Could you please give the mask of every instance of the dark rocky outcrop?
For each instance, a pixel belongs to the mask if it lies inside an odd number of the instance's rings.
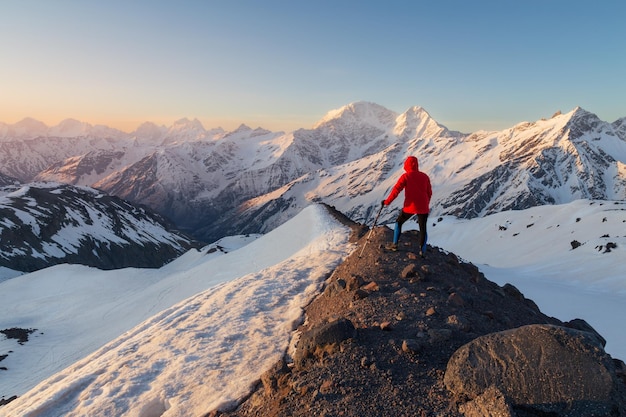
[[[424,259],[416,255],[418,235],[411,231],[402,234],[399,252],[387,252],[383,248],[392,238],[392,231],[385,227],[375,228],[366,246],[366,229],[354,227],[354,233],[361,237],[357,248],[335,271],[327,281],[324,291],[305,309],[305,321],[298,330],[299,340],[272,369],[264,374],[257,390],[235,410],[214,410],[212,416],[338,416],[353,417],[412,416],[481,417],[582,416],[585,409],[589,416],[626,416],[626,365],[604,353],[602,337],[582,319],[564,323],[541,312],[535,303],[510,284],[500,286],[486,279],[474,265],[461,261],[456,255],[430,246]],[[462,353],[478,351],[482,343],[498,346],[494,369],[510,379],[510,384],[480,383],[488,358]],[[519,400],[525,391],[536,393],[540,406]],[[549,371],[546,377],[530,380],[530,374]],[[453,379],[451,368],[460,370]],[[458,391],[457,386],[476,388]]]

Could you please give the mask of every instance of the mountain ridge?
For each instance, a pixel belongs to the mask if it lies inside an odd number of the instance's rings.
[[[578,106],[568,113],[556,112],[551,118],[519,123],[503,131],[480,131],[467,134],[449,130],[432,118],[424,108],[415,106],[400,114],[371,102],[356,102],[328,112],[312,129],[301,129],[288,133],[252,129],[244,125],[232,132],[204,129],[198,120],[181,119],[169,128],[146,124],[133,135],[101,138],[92,137],[23,139],[7,140],[6,133],[0,144],[0,160],[5,174],[22,180],[57,181],[90,186],[149,207],[172,220],[180,228],[207,242],[232,234],[261,232],[284,221],[312,202],[322,201],[337,207],[357,221],[366,220],[402,172],[402,162],[407,155],[414,154],[433,183],[432,216],[451,214],[465,218],[479,217],[502,210],[526,208],[543,204],[558,204],[582,198],[623,200],[626,196],[626,117],[610,124]],[[0,126],[0,136],[8,130]]]
[[[306,307],[304,323],[299,326],[284,357],[262,375],[252,394],[241,403],[209,412],[210,417],[341,415],[351,417],[404,415],[417,416],[437,415],[475,417],[493,416],[520,417],[543,415],[559,416],[622,415],[626,412],[626,364],[603,353],[604,339],[582,318],[564,322],[541,312],[536,304],[511,284],[500,286],[486,279],[476,267],[437,247],[430,247],[425,258],[417,256],[418,232],[403,232],[399,251],[389,252],[384,249],[394,234],[388,227],[377,227],[368,231],[335,211],[337,217],[352,228],[357,247],[332,273],[320,294]],[[480,374],[475,381],[465,367]],[[579,376],[563,377],[570,372]],[[562,344],[554,343],[551,334]]]
[[[176,232],[166,220],[144,208],[133,205],[119,198],[110,196],[96,190],[64,184],[46,183],[32,183],[26,186],[12,184],[0,187],[0,215],[3,220],[0,226],[0,265],[17,271],[30,272],[61,263],[81,264],[104,269],[115,269],[127,267],[157,268],[199,245],[188,237]]]

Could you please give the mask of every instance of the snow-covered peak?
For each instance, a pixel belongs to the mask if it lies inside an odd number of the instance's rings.
[[[244,139],[252,138],[269,135],[272,136],[277,136],[278,133],[274,134],[270,131],[259,127],[254,130],[245,124],[241,124],[238,128],[233,131],[223,134],[221,138],[228,138],[232,140],[235,140],[240,138],[246,140]]]
[[[152,143],[156,143],[162,140],[168,130],[165,126],[159,126],[152,122],[144,122],[133,132],[130,134],[140,141],[144,141]]]
[[[76,137],[85,136],[89,133],[93,126],[85,122],[82,122],[75,119],[68,118],[62,121],[57,125],[50,128],[49,133],[50,136],[61,137]]]
[[[12,126],[16,129],[36,133],[34,132],[38,132],[42,133],[47,132],[48,126],[42,122],[32,118],[26,117]]]
[[[609,128],[609,124],[600,120],[598,116],[579,107],[576,107],[573,111],[569,113],[570,117],[567,125],[571,132],[571,139],[576,139],[588,132],[596,131],[602,125]]]
[[[197,119],[190,120],[186,118],[183,118],[176,121],[166,132],[166,137],[162,144],[164,145],[178,142],[195,141],[203,140],[208,138],[208,133],[200,121]]]
[[[42,122],[32,118],[28,117],[12,125],[2,123],[0,126],[0,140],[25,139],[31,139],[37,137],[44,136],[47,134],[49,127]]]
[[[252,129],[248,126],[245,124],[241,124],[234,130],[229,132],[223,133],[225,134],[221,137],[224,138],[234,139],[239,138],[247,138],[251,136]]]
[[[253,131],[252,136],[256,137],[257,136],[261,136],[269,134],[273,133],[272,132],[266,129],[260,128],[262,127],[258,127]]]
[[[243,125],[231,132],[206,131],[198,120],[182,119],[169,128],[146,123],[138,129],[135,142],[90,139],[56,138],[34,143],[0,143],[0,169],[5,174],[25,182],[38,178],[59,181],[73,178],[72,183],[102,187],[108,192],[148,206],[172,219],[180,227],[198,233],[196,237],[210,241],[236,231],[235,221],[242,220],[242,227],[263,225],[262,210],[279,212],[284,220],[312,200],[331,203],[360,222],[373,206],[370,195],[386,193],[402,170],[402,163],[408,154],[417,156],[422,169],[430,175],[434,190],[431,210],[468,217],[484,215],[506,209],[518,209],[581,198],[623,199],[626,174],[626,150],[624,121],[612,124],[600,122],[596,116],[578,107],[566,113],[557,112],[548,118],[519,124],[501,131],[483,131],[468,135],[448,130],[433,119],[423,107],[413,106],[400,115],[372,102],[355,102],[330,112],[312,129],[301,129],[289,134],[273,133]],[[250,218],[227,219],[227,213],[239,213],[253,201],[266,201],[267,207],[249,215],[259,221],[253,224]],[[279,199],[276,192],[287,185],[298,193]],[[160,139],[139,141],[141,135]],[[42,171],[49,175],[37,177]]]
[[[253,130],[250,127],[245,124],[240,124],[240,126],[232,133],[248,131]]]
[[[412,137],[410,138],[421,137],[428,137],[439,136],[449,131],[446,128],[435,121],[426,110],[419,106],[413,106],[404,113],[400,115],[396,119],[396,125],[394,129],[394,134],[401,138]]]
[[[380,105],[369,102],[362,101],[352,103],[337,109],[329,111],[314,127],[315,130],[326,125],[331,125],[339,123],[343,124],[362,123],[369,124],[375,126],[389,126],[397,116],[396,113]]]
[[[189,131],[206,132],[205,128],[200,121],[196,118],[190,120],[187,118],[183,118],[174,122],[170,128],[169,127],[169,132],[182,131]]]

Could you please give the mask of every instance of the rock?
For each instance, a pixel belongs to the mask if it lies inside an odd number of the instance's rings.
[[[417,353],[421,352],[424,348],[424,344],[421,340],[415,339],[407,339],[402,341],[402,351],[403,351],[407,353]]]
[[[524,295],[519,291],[516,287],[509,283],[506,283],[502,288],[503,292],[507,295],[519,301],[524,301],[525,299]]]
[[[362,368],[368,368],[376,361],[372,358],[366,357],[362,357],[360,363]]]
[[[333,381],[331,380],[324,380],[320,386],[319,391],[319,392],[323,394],[327,394],[331,392],[334,389],[335,385]]]
[[[574,319],[564,323],[565,327],[587,332],[591,333],[595,337],[596,337],[603,347],[607,346],[606,345],[606,340],[589,324],[585,320],[581,319]]]
[[[346,289],[346,283],[345,281],[341,279],[337,279],[329,284],[326,288],[324,292],[325,295],[331,297],[338,295],[338,294]]]
[[[312,328],[302,334],[297,344],[294,356],[294,363],[297,367],[301,367],[304,361],[312,354],[316,347],[321,346],[338,343],[348,339],[356,337],[356,329],[350,320],[341,317],[341,319]]]
[[[447,301],[451,305],[458,307],[463,307],[465,303],[463,299],[458,293],[454,292],[455,293],[450,294]]]
[[[616,377],[620,379],[625,386],[626,386],[626,364],[621,360],[617,359],[613,359],[616,371],[615,370]]]
[[[380,324],[380,329],[384,331],[389,331],[393,330],[393,328],[391,322],[387,321],[385,321]]]
[[[354,300],[358,300],[366,298],[369,296],[369,292],[362,289],[359,289],[354,292],[354,297],[353,295]]]
[[[278,380],[280,376],[289,372],[289,369],[283,357],[280,360],[276,362],[272,368],[262,374],[261,381],[265,390],[265,394],[268,395],[273,391],[275,391],[278,387]]]
[[[452,331],[449,329],[429,329],[428,331],[428,335],[431,343],[435,344],[444,342],[448,340],[452,337]]]
[[[471,328],[471,326],[468,321],[462,317],[460,317],[456,315],[450,315],[447,319],[446,323],[453,328],[459,330],[466,332],[468,332]]]
[[[502,392],[498,388],[491,386],[482,394],[471,401],[460,405],[459,410],[463,413],[465,417],[516,417],[516,414]]]
[[[18,398],[16,395],[14,395],[6,399],[4,397],[0,398],[0,407],[5,405]]]
[[[364,279],[359,275],[358,275],[353,274],[348,277],[346,281],[348,290],[351,291],[357,290],[359,288],[363,285],[364,285]]]
[[[416,276],[417,265],[413,263],[412,263],[410,264],[409,264],[405,267],[404,268],[399,276],[403,279],[408,279]]]
[[[589,333],[564,327],[551,325],[527,325],[515,329],[493,333],[477,338],[458,349],[449,360],[444,378],[445,386],[458,398],[476,399],[493,385],[509,399],[514,408],[518,407],[538,413],[551,413],[556,416],[565,415],[572,417],[599,416],[610,415],[624,398],[624,386],[618,383],[613,363],[596,338]]]
[[[361,288],[365,289],[363,290],[374,292],[372,291],[377,291],[380,289],[378,284],[376,282],[372,281],[373,282],[370,282]]]
[[[410,296],[412,294],[410,290],[408,288],[404,287],[395,292],[395,295],[406,297]]]

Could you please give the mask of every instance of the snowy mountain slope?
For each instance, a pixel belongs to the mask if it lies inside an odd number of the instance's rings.
[[[623,264],[626,257],[626,203],[622,201],[602,201],[578,200],[567,204],[539,206],[519,211],[507,211],[471,220],[447,216],[429,221],[429,243],[444,248],[477,265],[488,278],[502,285],[508,282],[520,289],[524,295],[537,303],[543,312],[561,319],[580,317],[589,322],[599,333],[608,335],[606,350],[619,359],[626,358],[626,335],[623,331],[623,318],[626,313],[626,279],[623,272]],[[406,225],[406,230],[419,228],[411,221]]]
[[[505,210],[526,208],[546,204],[558,204],[584,198],[618,200],[626,198],[626,141],[619,137],[612,125],[601,121],[594,115],[578,108],[567,114],[557,114],[552,119],[520,124],[503,132],[479,132],[462,138],[446,132],[443,136],[431,137],[414,136],[405,143],[397,142],[375,155],[297,178],[291,185],[271,194],[268,198],[256,198],[232,212],[225,222],[236,222],[235,216],[241,218],[240,223],[245,224],[245,218],[254,218],[257,223],[264,218],[288,218],[294,208],[304,206],[310,201],[322,201],[335,206],[356,220],[363,221],[369,218],[401,174],[404,158],[410,154],[418,156],[421,169],[428,173],[433,184],[434,194],[431,206],[433,215],[452,214],[460,217],[473,218]],[[242,210],[250,214],[241,216]]]
[[[464,217],[476,217],[508,209],[516,209],[545,204],[557,204],[583,198],[598,199],[621,199],[626,196],[624,163],[626,156],[626,142],[617,135],[611,125],[601,121],[593,114],[578,108],[567,114],[555,115],[552,119],[518,125],[506,131],[469,137],[467,141],[473,140],[485,146],[476,152],[477,156],[471,165],[462,169],[470,169],[471,181],[457,185],[455,190],[437,202],[442,212]]]
[[[206,140],[190,142],[182,141],[160,148],[136,163],[130,165],[96,182],[95,187],[129,200],[140,202],[166,215],[176,223],[179,228],[192,231],[215,218],[225,209],[222,205],[231,203],[236,197],[234,189],[239,190],[244,189],[248,190],[245,195],[256,193],[259,188],[265,191],[273,180],[271,167],[265,172],[267,166],[278,157],[290,139],[268,131],[241,126],[238,130],[225,134],[217,140]]]
[[[282,200],[271,201],[260,211],[257,206],[269,196],[274,195],[293,181],[308,181],[313,175],[328,175],[337,167],[356,167],[369,177],[359,181],[363,184],[371,184],[380,173],[368,171],[357,161],[370,160],[373,155],[380,155],[383,161],[373,160],[377,167],[384,167],[392,157],[386,153],[396,154],[401,150],[399,141],[392,131],[399,131],[403,137],[412,131],[432,134],[446,143],[458,141],[462,135],[457,132],[451,132],[439,125],[421,108],[413,108],[400,116],[376,104],[360,102],[352,104],[329,114],[312,130],[301,130],[277,138],[280,144],[276,152],[268,157],[264,165],[257,168],[257,159],[243,159],[250,168],[236,171],[225,171],[221,179],[223,187],[215,192],[203,192],[200,198],[192,200],[203,206],[197,224],[181,223],[181,216],[169,215],[181,228],[210,241],[220,236],[252,230],[252,225],[264,226],[256,231],[267,230],[267,217],[288,208],[292,208],[280,218],[287,219],[312,201],[324,200],[307,200],[295,206]],[[114,194],[120,194],[117,189],[100,183],[96,185]],[[361,191],[352,189],[352,184],[347,184],[350,196],[358,195]],[[334,184],[342,187],[345,196],[346,185],[337,180]],[[326,193],[336,194],[337,188],[331,188]],[[350,214],[355,210],[340,207]],[[355,177],[355,173],[347,173],[346,176]],[[409,127],[407,120],[413,123]],[[212,160],[221,160],[214,156]]]
[[[107,141],[101,144],[84,136],[74,138],[75,142],[90,143],[88,152],[79,146],[71,155],[66,145],[58,147],[64,152],[50,152],[44,143],[35,148],[33,143],[18,139],[0,143],[0,162],[5,161],[11,169],[4,173],[20,178],[40,168],[38,179],[61,181],[96,187],[134,202],[145,204],[174,221],[181,228],[206,241],[247,230],[252,231],[253,224],[266,230],[269,223],[275,225],[291,217],[312,201],[322,201],[335,206],[358,221],[367,219],[401,173],[404,159],[409,154],[417,156],[422,169],[430,175],[434,190],[432,215],[452,214],[466,218],[478,217],[504,210],[567,202],[582,199],[626,199],[626,143],[624,118],[609,124],[580,108],[534,122],[525,122],[501,131],[466,134],[450,131],[438,123],[421,107],[412,107],[400,115],[374,103],[356,102],[330,112],[311,129],[300,129],[291,133],[275,133],[243,126],[232,132],[206,131],[197,120],[182,119],[169,129],[146,123],[124,141],[124,146]],[[22,155],[34,154],[32,158],[18,157],[14,147],[28,148]]]
[[[9,185],[15,185],[20,184],[18,180],[12,177],[5,175],[4,174],[0,172],[0,187],[6,186]]]
[[[0,382],[0,395],[7,397],[17,392],[21,397],[0,409],[0,416],[88,415],[92,416],[127,415],[201,415],[212,407],[227,406],[242,396],[284,350],[294,316],[315,292],[326,275],[351,248],[345,244],[348,232],[312,206],[266,235],[237,250],[236,238],[222,244],[235,249],[224,255],[219,251],[192,252],[157,270],[99,271],[84,267],[61,265],[0,283],[0,329],[14,326],[39,329],[22,346],[14,340],[0,341],[0,352],[14,350],[1,364],[8,368]],[[616,358],[626,358],[626,340],[622,321],[626,311],[626,282],[620,274],[626,245],[623,229],[626,213],[624,203],[578,201],[567,204],[505,212],[478,219],[431,218],[430,243],[455,252],[479,266],[488,279],[501,283],[512,283],[538,304],[541,310],[562,320],[584,318],[607,339],[606,351]],[[53,297],[58,303],[42,302],[43,297],[62,291],[63,297]],[[583,244],[573,250],[570,242],[574,239]],[[607,253],[606,248],[610,241],[618,246]],[[83,315],[72,314],[75,302]]]
[[[74,266],[58,266],[0,283],[0,329],[11,327],[37,328],[27,343],[0,344],[0,349],[13,350],[1,365],[8,367],[0,381],[0,394],[7,398],[16,393],[21,397],[0,409],[0,416],[45,415],[84,416],[158,415],[179,416],[202,415],[219,406],[226,407],[245,396],[259,377],[259,370],[269,368],[285,352],[293,328],[301,319],[302,309],[318,291],[323,281],[352,247],[347,242],[350,230],[333,219],[324,207],[309,206],[288,223],[240,248],[233,238],[220,244],[236,249],[225,254],[219,251],[190,252],[158,270],[124,270],[113,272]],[[18,303],[14,297],[18,294],[24,295]],[[43,302],[52,298],[58,303]]]
[[[615,132],[621,139],[626,140],[626,117],[622,118],[621,118],[616,121],[612,123],[612,126],[615,131]]]
[[[90,151],[82,155],[73,156],[51,165],[47,168],[36,175],[33,181],[52,181],[75,185],[93,184],[104,175],[112,173],[124,166],[124,161],[128,159],[128,153],[122,148],[118,150],[98,150]],[[130,163],[136,162],[133,158]]]
[[[38,138],[15,141],[0,142],[0,164],[4,174],[14,177],[23,182],[30,182],[41,172],[56,164],[57,166],[63,161],[69,158],[69,163],[74,165],[76,156],[84,155],[97,150],[111,153],[118,152],[126,146],[126,141],[108,138],[84,137],[38,137]],[[72,179],[73,184],[78,182]]]
[[[188,250],[193,244],[189,238],[173,231],[163,218],[116,197],[111,197],[92,189],[75,187],[56,183],[33,183],[22,186],[4,186],[0,191],[0,265],[19,271],[31,271],[60,263],[77,263],[107,269],[130,266],[145,267],[158,267]]]
[[[421,166],[431,177],[435,191],[432,207],[435,214],[455,214],[462,217],[475,217],[503,210],[566,202],[579,198],[620,199],[626,196],[624,164],[626,160],[625,143],[610,124],[600,121],[593,115],[581,109],[534,123],[524,123],[502,132],[480,132],[467,136],[448,131],[436,123],[422,108],[413,108],[392,120],[389,114],[370,103],[359,103],[329,114],[311,131],[301,130],[294,133],[294,140],[277,161],[262,170],[248,170],[231,182],[224,192],[213,196],[210,200],[220,208],[212,217],[222,212],[212,224],[199,231],[201,236],[215,237],[244,230],[254,232],[250,225],[279,224],[312,201],[322,201],[334,205],[357,220],[366,219],[400,174],[405,156],[411,153],[419,157]],[[294,181],[308,186],[299,188],[296,196],[283,195],[280,190],[297,190],[289,185]],[[278,201],[268,197],[281,195]]]

